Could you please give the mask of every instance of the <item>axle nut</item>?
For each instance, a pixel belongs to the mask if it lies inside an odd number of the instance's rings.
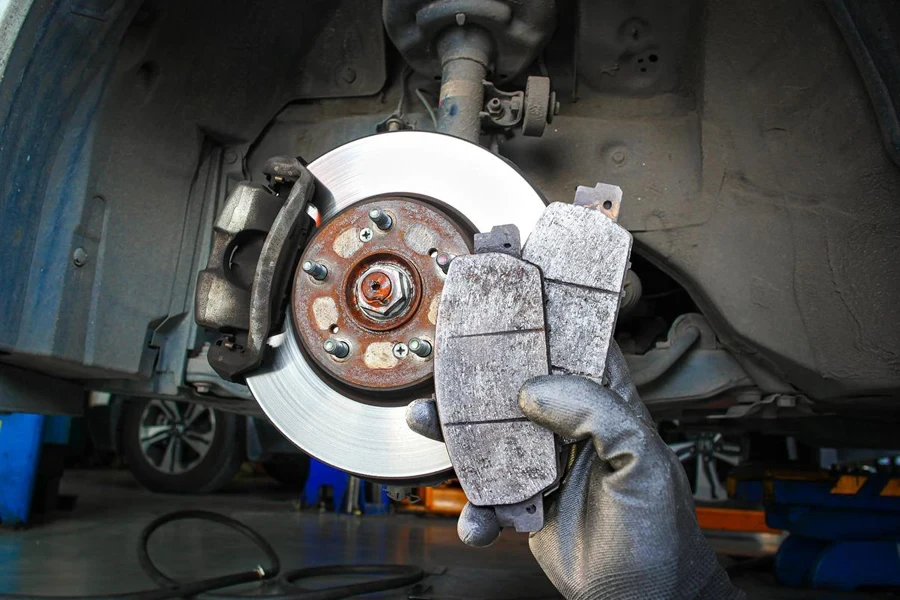
[[[392,265],[380,264],[371,267],[364,272],[358,281],[356,292],[356,297],[359,307],[370,317],[376,320],[384,320],[394,317],[405,309],[409,304],[411,296],[411,285],[409,276],[400,268]]]

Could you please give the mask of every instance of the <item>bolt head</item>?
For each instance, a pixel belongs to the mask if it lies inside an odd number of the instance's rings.
[[[444,252],[439,252],[435,258],[436,263],[441,270],[445,273],[447,273],[449,269],[451,263],[454,257],[448,253]]]
[[[352,83],[356,80],[357,76],[356,70],[348,66],[346,66],[341,69],[340,76],[343,81],[348,84]]]
[[[394,345],[392,353],[395,357],[399,359],[403,359],[407,357],[409,353],[409,349],[405,344],[401,342]]]
[[[374,305],[382,305],[389,304],[392,299],[394,287],[388,274],[381,271],[372,271],[363,278],[360,284],[360,289],[363,296],[368,303]]]
[[[373,232],[371,228],[366,227],[360,230],[359,235],[359,239],[364,242],[370,241],[374,236]]]
[[[349,354],[350,348],[346,342],[329,339],[323,343],[323,349],[329,354],[338,359],[346,358]]]
[[[81,267],[85,265],[88,259],[88,255],[85,249],[81,247],[77,247],[73,253],[73,264],[77,267]]]
[[[409,350],[421,358],[426,358],[432,353],[432,345],[428,342],[417,338],[413,338],[408,341],[407,345]]]
[[[388,264],[377,264],[364,271],[356,286],[356,297],[359,307],[369,316],[378,320],[383,320],[395,316],[407,306],[411,297],[411,282],[409,277],[401,268]]]

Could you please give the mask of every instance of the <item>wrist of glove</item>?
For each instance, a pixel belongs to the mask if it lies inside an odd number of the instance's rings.
[[[618,346],[611,345],[607,366],[610,388],[578,376],[544,376],[528,381],[519,392],[519,407],[527,418],[564,438],[579,440],[559,489],[548,497],[544,529],[529,536],[530,549],[554,586],[568,599],[607,598],[744,598],[743,593],[733,587],[697,524],[692,495],[682,465],[657,433],[655,425],[639,397]],[[501,533],[493,508],[466,505],[457,524],[461,541],[473,546],[487,546]],[[418,400],[407,408],[407,421],[413,430],[432,439],[441,439],[440,426],[434,401]]]

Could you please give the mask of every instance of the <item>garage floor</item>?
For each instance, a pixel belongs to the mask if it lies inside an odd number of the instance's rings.
[[[220,512],[249,524],[269,540],[281,556],[283,568],[332,564],[373,563],[411,563],[423,566],[430,575],[413,597],[423,599],[538,599],[558,597],[529,552],[525,535],[505,534],[493,547],[478,550],[465,547],[456,537],[455,520],[407,515],[384,517],[352,517],[297,510],[293,495],[263,477],[241,477],[217,495],[188,497],[154,495],[140,488],[126,471],[67,471],[60,493],[77,496],[74,509],[26,531],[0,530],[0,592],[57,595],[73,595],[126,592],[154,587],[138,566],[134,549],[141,529],[154,517],[175,509],[198,508]],[[188,521],[160,530],[151,541],[151,554],[165,572],[176,578],[186,580],[255,567],[261,557],[241,536],[213,524]],[[874,598],[859,594],[817,594],[775,589],[769,576],[755,573],[735,581],[753,598]],[[773,548],[778,539],[713,537],[717,551],[750,554]],[[366,596],[370,598],[408,598],[409,590]]]

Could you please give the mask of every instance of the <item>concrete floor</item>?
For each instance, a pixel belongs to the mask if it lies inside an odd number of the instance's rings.
[[[175,509],[198,508],[215,511],[246,522],[270,541],[281,557],[283,569],[330,564],[375,563],[410,563],[420,565],[430,575],[414,597],[422,599],[538,599],[558,597],[529,552],[525,535],[505,534],[490,549],[470,549],[457,540],[454,520],[407,515],[383,517],[352,517],[297,510],[294,496],[263,477],[240,477],[221,493],[207,496],[158,496],[141,489],[126,471],[67,471],[60,493],[78,497],[72,511],[57,513],[53,520],[21,531],[0,530],[0,592],[57,595],[71,595],[125,592],[155,587],[138,566],[135,549],[140,530],[154,517]],[[165,572],[177,579],[187,580],[256,567],[262,557],[239,535],[214,524],[187,521],[160,530],[151,541],[151,554]],[[856,594],[818,594],[774,589],[770,575],[754,574],[735,581],[754,598],[873,598]],[[775,539],[742,539],[717,535],[712,541],[718,551],[750,555],[774,548]],[[410,598],[407,590],[366,596],[370,598]]]

